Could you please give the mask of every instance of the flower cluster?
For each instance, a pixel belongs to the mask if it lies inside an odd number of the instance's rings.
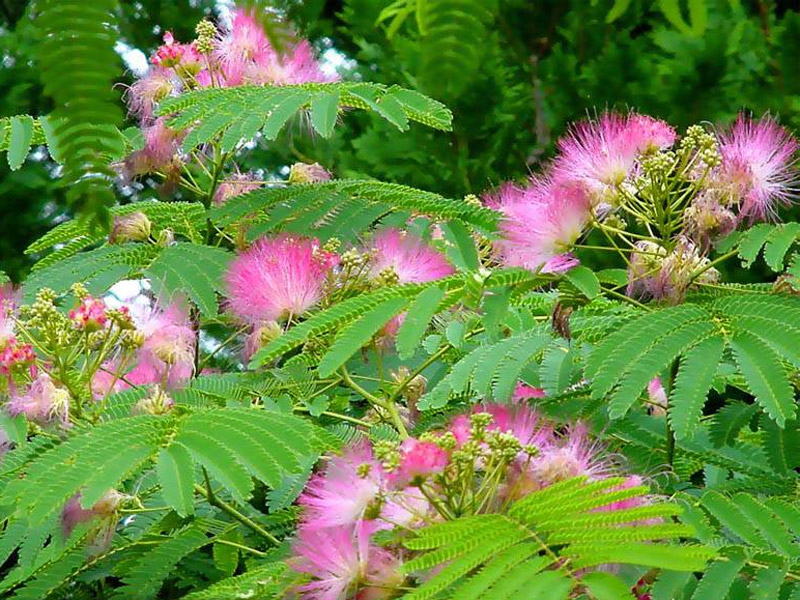
[[[362,252],[354,249],[340,254],[336,251],[338,244],[333,239],[322,247],[318,240],[285,234],[260,238],[231,262],[226,274],[228,308],[236,318],[250,326],[251,332],[247,340],[245,353],[248,357],[265,343],[280,335],[282,331],[279,323],[291,324],[334,293],[348,293],[354,289],[402,283],[421,283],[449,276],[455,271],[444,256],[413,234],[390,228],[378,232]],[[402,314],[387,324],[385,334],[393,335],[402,321]]]
[[[601,446],[592,441],[583,426],[576,424],[560,430],[523,403],[506,404],[477,405],[471,413],[455,416],[444,430],[405,440],[400,444],[378,443],[373,447],[362,441],[347,448],[342,455],[330,459],[324,471],[313,476],[299,500],[304,510],[294,546],[294,569],[310,576],[310,581],[297,589],[301,598],[308,600],[343,600],[353,598],[391,598],[406,581],[399,568],[409,553],[401,551],[398,540],[407,530],[466,515],[506,511],[511,502],[559,481],[582,475],[593,481],[613,475],[617,470]],[[634,506],[644,501],[639,498],[610,505],[602,510],[617,510]],[[627,488],[641,484],[641,477],[631,476],[622,485]]]
[[[153,306],[111,307],[103,299],[92,297],[82,285],[76,283],[73,287],[74,307],[66,311],[59,309],[60,300],[51,290],[42,289],[32,305],[19,305],[16,294],[3,290],[9,300],[3,302],[0,345],[0,389],[5,397],[4,410],[11,416],[23,415],[30,422],[40,427],[66,428],[83,417],[95,417],[103,411],[107,395],[133,385],[152,385],[155,389],[136,410],[159,414],[169,409],[173,402],[162,392],[185,384],[194,372],[196,334],[185,312],[175,304],[164,307]],[[24,340],[19,340],[15,330],[17,326]]]
[[[165,119],[155,117],[154,112],[156,104],[165,98],[200,88],[248,85],[279,85],[334,81],[336,77],[324,73],[315,58],[308,42],[303,39],[293,44],[282,53],[273,48],[255,12],[238,9],[233,12],[230,25],[221,32],[209,21],[201,21],[197,27],[197,38],[190,43],[178,43],[171,32],[164,33],[163,43],[150,58],[151,65],[147,73],[133,84],[128,91],[127,98],[130,113],[141,119],[144,147],[128,156],[124,164],[126,174],[131,177],[156,171],[173,176],[182,164],[178,146],[186,132],[177,132],[169,128]],[[232,194],[227,189],[214,198],[219,203]]]
[[[633,296],[679,302],[691,286],[714,283],[716,275],[705,256],[713,245],[743,223],[776,219],[778,207],[790,204],[800,181],[793,157],[799,142],[769,117],[756,121],[742,116],[727,130],[709,131],[699,126],[689,127],[681,139],[667,123],[644,115],[607,113],[573,126],[558,143],[558,153],[545,176],[532,178],[526,187],[506,184],[484,197],[485,204],[501,212],[500,238],[495,245],[497,257],[506,265],[523,267],[535,272],[565,272],[579,262],[571,251],[590,226],[603,232],[611,250],[630,254],[628,292]]]

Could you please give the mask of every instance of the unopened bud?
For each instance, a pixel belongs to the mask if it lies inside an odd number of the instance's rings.
[[[174,232],[170,229],[167,228],[160,231],[158,237],[157,242],[159,246],[166,247],[170,246],[175,243]]]
[[[135,404],[132,410],[133,415],[142,414],[161,415],[166,413],[173,407],[174,402],[159,385],[155,385],[151,394]]]
[[[331,180],[331,174],[323,167],[317,163],[310,164],[304,163],[296,163],[291,166],[288,181],[293,184],[318,183]]]
[[[109,238],[110,243],[140,242],[145,241],[149,238],[151,231],[151,220],[142,212],[138,211],[125,215],[119,215],[114,218],[114,223]]]

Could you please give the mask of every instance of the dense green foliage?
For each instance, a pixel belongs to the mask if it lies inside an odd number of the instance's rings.
[[[675,123],[681,135],[695,121],[730,122],[741,108],[779,113],[782,125],[800,128],[800,77],[796,76],[800,13],[770,4],[715,0],[583,2],[423,0],[274,3],[321,47],[329,43],[347,60],[341,81],[196,87],[158,99],[155,114],[174,131],[175,151],[159,167],[111,181],[148,147],[136,128],[124,129],[112,85],[120,66],[112,60],[116,35],[136,46],[151,46],[154,22],[188,40],[201,12],[177,2],[161,14],[158,3],[47,1],[32,3],[25,14],[6,14],[13,53],[35,60],[39,81],[15,67],[0,134],[9,183],[0,184],[2,203],[25,202],[58,223],[20,249],[35,227],[0,222],[14,242],[1,248],[0,285],[11,275],[21,289],[0,288],[0,433],[0,597],[99,599],[318,598],[301,586],[317,580],[299,565],[298,528],[309,508],[296,500],[343,449],[371,447],[386,466],[410,438],[454,449],[454,417],[485,401],[518,407],[520,382],[537,393],[525,399],[566,440],[585,424],[608,463],[604,472],[562,473],[547,486],[505,492],[474,452],[468,473],[478,482],[441,510],[419,479],[409,480],[439,512],[421,525],[378,531],[375,543],[405,556],[395,582],[367,590],[375,599],[781,599],[800,598],[800,430],[797,413],[800,361],[800,230],[793,208],[781,212],[783,223],[737,221],[733,231],[703,248],[679,293],[642,296],[625,289],[640,277],[633,263],[642,246],[619,249],[608,231],[662,245],[649,254],[662,258],[685,252],[675,231],[718,156],[693,180],[694,146],[679,144],[659,186],[632,192],[630,224],[597,218],[569,243],[582,264],[561,270],[502,265],[505,213],[472,195],[541,169],[567,125],[588,110],[631,107]],[[314,237],[312,259],[326,262],[325,291],[309,306],[250,321],[238,317],[231,272],[264,239],[293,240]],[[449,275],[404,281],[392,267],[369,273],[375,230],[402,227],[447,258]],[[111,305],[119,281],[136,282],[136,297],[154,307],[183,302],[184,313],[148,328]],[[168,367],[153,380],[135,381],[128,367],[147,353]],[[276,48],[287,35],[284,22],[271,13],[263,25]],[[485,436],[474,414],[469,435],[494,451],[509,440]],[[359,571],[334,599],[356,598],[369,574]],[[681,211],[648,221],[644,200]],[[683,136],[698,146],[713,135],[700,129]],[[221,188],[244,181],[246,187],[220,200]],[[537,455],[516,443],[503,469],[524,452]],[[171,377],[182,362],[189,372],[176,383]],[[44,411],[30,402],[45,395],[50,403]],[[651,387],[656,378],[663,383],[663,401]],[[27,44],[34,32],[47,42]],[[28,348],[34,357],[9,357]]]

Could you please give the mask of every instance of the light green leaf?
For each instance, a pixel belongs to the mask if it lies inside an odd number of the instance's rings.
[[[634,600],[634,596],[631,593],[630,586],[610,573],[598,572],[585,574],[581,579],[582,583],[585,584],[589,591],[596,600]]]
[[[162,495],[167,504],[173,508],[182,518],[194,513],[193,495],[194,473],[194,462],[186,449],[182,445],[175,444],[167,448],[160,449],[156,466],[157,473]]]
[[[607,13],[605,21],[607,23],[611,23],[623,15],[627,10],[631,3],[631,0],[615,0],[613,5],[608,13]]]
[[[312,100],[311,107],[311,123],[315,130],[322,136],[326,138],[332,135],[338,114],[339,96],[338,91],[331,93],[318,95]]]
[[[225,249],[182,242],[165,248],[144,272],[158,292],[168,298],[184,293],[195,303],[202,313],[208,316],[216,315],[218,311],[217,292],[221,292],[223,288],[222,277],[233,255]]]
[[[685,354],[682,360],[671,395],[668,417],[673,428],[677,439],[684,439],[690,437],[698,427],[703,408],[725,346],[724,341],[721,337],[713,336],[699,343]]]
[[[340,332],[327,352],[322,358],[318,366],[319,377],[327,377],[347,362],[350,357],[370,341],[373,336],[393,317],[403,310],[408,303],[408,299],[395,297],[384,301],[365,313],[355,321],[347,326]]]
[[[29,152],[33,135],[34,121],[32,117],[25,115],[12,117],[10,125],[10,136],[7,157],[8,163],[11,170],[16,170],[20,168]]]
[[[793,391],[785,368],[776,352],[768,345],[755,336],[747,332],[737,332],[731,344],[737,362],[751,392],[768,415],[777,422],[782,428],[787,420],[794,418],[796,411]]]
[[[593,271],[587,267],[580,265],[571,269],[565,273],[565,277],[585,296],[589,299],[593,299],[599,295],[601,291],[600,283],[597,277]]]
[[[396,340],[397,352],[401,359],[405,360],[411,357],[418,347],[440,303],[445,295],[445,289],[435,286],[426,289],[418,296],[411,305],[399,330]]]

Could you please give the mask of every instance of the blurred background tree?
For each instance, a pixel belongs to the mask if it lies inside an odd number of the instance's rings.
[[[418,127],[403,136],[388,136],[388,125],[365,116],[350,117],[332,141],[313,139],[299,128],[274,144],[263,145],[248,158],[254,168],[310,160],[322,163],[337,175],[377,177],[453,196],[477,194],[507,179],[519,179],[538,169],[569,122],[606,108],[634,109],[666,119],[680,128],[702,120],[713,123],[730,121],[739,110],[776,114],[783,124],[800,129],[800,2],[767,0],[360,0],[262,0],[255,3],[286,14],[345,79],[361,79],[416,88],[445,102],[454,112],[454,131],[446,135]],[[11,173],[3,160],[0,167],[0,268],[17,280],[31,263],[22,253],[26,245],[66,214],[63,192],[54,182],[59,170],[42,151],[29,156],[27,168]],[[193,38],[193,25],[204,15],[219,16],[232,2],[207,0],[119,0],[119,102],[134,62],[150,55],[167,29],[183,42]],[[0,116],[49,113],[33,55],[31,20],[36,1],[0,0]],[[125,201],[137,198],[138,190],[125,189]]]

